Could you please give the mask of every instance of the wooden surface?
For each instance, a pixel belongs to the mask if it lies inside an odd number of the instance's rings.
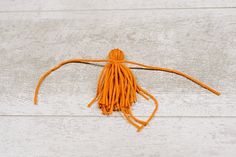
[[[236,156],[236,32],[236,0],[188,0],[178,1],[172,0],[148,1],[142,0],[102,1],[84,0],[34,0],[30,1],[24,0],[7,1],[3,0],[0,4],[0,122],[0,156],[9,157],[93,156],[118,156],[179,157],[188,156],[219,157],[223,156],[232,157]],[[140,85],[146,89],[158,99],[160,104],[158,113],[148,126],[140,133],[123,119],[120,113],[115,113],[108,117],[101,115],[96,103],[92,108],[87,108],[86,104],[92,99],[96,91],[96,82],[102,67],[80,64],[66,65],[48,77],[40,90],[38,107],[33,105],[33,95],[34,89],[40,75],[48,69],[63,60],[71,58],[106,58],[109,50],[118,47],[125,51],[127,59],[147,64],[178,69],[199,79],[223,93],[218,97],[187,80],[173,74],[155,71],[133,70]],[[153,109],[153,104],[140,98],[133,108],[135,115],[143,119],[147,118]]]

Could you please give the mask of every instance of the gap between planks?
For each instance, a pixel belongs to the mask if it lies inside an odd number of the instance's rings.
[[[169,8],[139,8],[115,9],[87,9],[69,10],[37,10],[26,10],[8,11],[0,11],[0,13],[26,13],[49,12],[99,12],[116,11],[146,11],[151,10],[149,11],[160,10],[213,10],[230,9],[236,9],[236,7],[198,7],[180,8],[171,7]]]
[[[108,116],[104,115],[103,117],[103,115],[99,116],[95,115],[94,116],[90,115],[0,115],[0,117],[75,117],[94,118],[110,117],[114,118],[115,117],[123,117],[121,116]],[[236,118],[236,116],[232,115],[234,116],[199,116],[195,115],[197,116],[155,116],[155,118]],[[138,117],[150,117],[148,116],[135,116]]]

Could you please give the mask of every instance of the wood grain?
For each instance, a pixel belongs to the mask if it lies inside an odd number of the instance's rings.
[[[200,157],[236,157],[236,148],[236,80],[236,0],[148,0],[97,0],[21,0],[7,1],[1,0],[0,5],[0,156],[9,157],[61,157],[118,156],[131,157],[135,156],[160,157],[182,156]],[[118,47],[125,51],[127,59],[147,64],[177,69],[187,73],[199,79],[222,92],[221,96],[217,97],[189,81],[178,76],[161,72],[138,70],[133,69],[139,84],[153,94],[160,101],[159,111],[156,116],[146,128],[140,134],[121,117],[120,113],[115,113],[111,116],[102,116],[96,105],[88,109],[86,105],[96,92],[96,82],[102,67],[80,64],[74,64],[68,65],[59,70],[46,79],[40,91],[38,107],[33,105],[33,94],[35,86],[40,75],[49,68],[63,60],[71,58],[106,58],[108,50]],[[133,108],[135,115],[145,120],[153,108],[152,103],[139,98]]]
[[[236,138],[235,130],[236,118],[211,118],[207,119],[203,118],[155,118],[141,133],[137,133],[135,129],[120,117],[106,118],[89,118],[85,117],[75,118],[33,117],[1,117],[0,122],[0,154],[10,157],[11,156],[25,157],[26,156],[43,157],[58,156],[56,157],[68,156],[72,157],[99,156],[121,156],[128,157],[135,156],[139,157],[144,156],[152,157],[161,156],[169,157],[174,156],[178,157],[187,156],[197,157],[201,156],[214,157],[235,156]]]
[[[60,13],[43,13],[37,18],[34,13],[0,14],[0,19],[6,18],[0,21],[1,60],[0,64],[1,70],[0,80],[1,96],[0,103],[2,104],[0,114],[21,115],[45,114],[54,115],[100,115],[99,110],[95,107],[91,110],[85,106],[95,94],[97,80],[101,67],[77,64],[68,65],[54,73],[44,82],[39,95],[39,106],[33,106],[32,101],[34,89],[39,77],[42,73],[62,60],[70,58],[106,58],[108,50],[118,47],[124,50],[128,59],[146,64],[172,68],[180,70],[200,79],[206,83],[222,92],[222,96],[217,97],[189,81],[178,76],[161,72],[157,72],[138,70],[133,70],[140,84],[157,97],[160,102],[160,116],[235,116],[236,112],[235,105],[236,84],[235,80],[236,76],[236,57],[235,53],[236,47],[235,33],[236,27],[236,10],[220,10],[217,15],[215,11],[183,10],[176,11],[170,10],[158,10],[156,11],[142,11],[112,12],[108,14],[104,12],[95,13],[91,12],[85,13],[63,13],[61,18]],[[152,104],[140,100],[135,110],[138,116],[148,116],[152,108]],[[13,16],[13,19],[8,16]]]
[[[124,10],[128,9],[129,10],[140,9],[138,10],[153,9],[209,9],[232,8],[236,7],[236,2],[233,0],[183,0],[179,1],[173,0],[148,0],[150,1],[142,0],[111,0],[113,1],[105,0],[98,0],[100,1],[92,0],[49,0],[51,1],[45,0],[33,0],[29,1],[25,0],[16,0],[12,1],[0,1],[0,12],[18,12],[51,11],[72,11],[79,10],[83,11],[88,10],[120,10],[118,9]]]

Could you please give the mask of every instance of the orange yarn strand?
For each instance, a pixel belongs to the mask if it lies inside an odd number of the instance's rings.
[[[34,95],[34,104],[37,104],[38,100],[38,95],[40,87],[42,83],[49,74],[58,69],[64,65],[70,63],[80,63],[99,62],[103,62],[107,63],[104,67],[100,75],[98,80],[96,96],[90,101],[87,106],[90,107],[98,100],[98,105],[104,115],[110,115],[114,111],[120,111],[127,121],[138,129],[136,130],[139,131],[151,121],[158,109],[158,102],[155,97],[142,88],[138,85],[135,77],[131,70],[124,63],[136,65],[144,68],[145,69],[161,71],[172,73],[182,76],[207,89],[218,96],[221,93],[200,81],[182,72],[175,70],[166,68],[150,66],[130,61],[124,59],[124,54],[120,49],[115,49],[110,51],[109,55],[107,60],[100,59],[73,59],[64,61],[60,63],[43,74],[40,78],[36,87]],[[131,110],[132,105],[137,101],[137,93],[139,94],[147,100],[152,99],[155,106],[153,111],[146,121],[141,120],[134,116]]]
[[[211,87],[200,81],[184,73],[177,70],[169,69],[170,68],[157,67],[146,65],[139,63],[131,61],[124,61],[124,63],[127,63],[140,66],[150,70],[165,71],[165,72],[174,73],[176,74],[184,77],[199,85],[204,88],[219,96],[221,93]]]
[[[38,100],[38,94],[40,87],[42,83],[48,75],[52,73],[54,71],[58,69],[62,66],[69,63],[80,63],[95,62],[107,62],[107,60],[94,60],[90,59],[92,60],[82,59],[69,59],[71,60],[67,60],[63,61],[43,74],[40,78],[36,87],[34,95],[34,104],[37,104]]]

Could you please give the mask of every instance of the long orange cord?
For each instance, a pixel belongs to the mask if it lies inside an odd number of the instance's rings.
[[[154,116],[158,109],[158,102],[155,97],[142,88],[138,85],[135,77],[130,69],[123,63],[130,64],[142,67],[145,69],[163,71],[176,74],[184,77],[190,80],[217,95],[220,95],[220,92],[210,87],[204,83],[182,72],[175,70],[166,68],[150,66],[135,62],[126,60],[124,58],[124,53],[118,49],[114,49],[110,51],[107,61],[106,59],[72,59],[63,61],[43,74],[40,78],[36,87],[34,95],[34,104],[38,104],[38,94],[40,87],[42,83],[49,74],[58,69],[62,66],[69,63],[82,63],[99,62],[103,62],[107,63],[104,67],[102,71],[98,80],[96,96],[92,99],[88,106],[89,107],[98,100],[99,107],[104,115],[110,115],[114,111],[121,111],[128,122],[137,128],[137,131],[140,131],[143,127],[147,125]],[[146,99],[152,99],[155,105],[155,107],[152,113],[146,121],[141,120],[135,117],[131,111],[131,107],[137,100],[136,92],[142,96]]]

